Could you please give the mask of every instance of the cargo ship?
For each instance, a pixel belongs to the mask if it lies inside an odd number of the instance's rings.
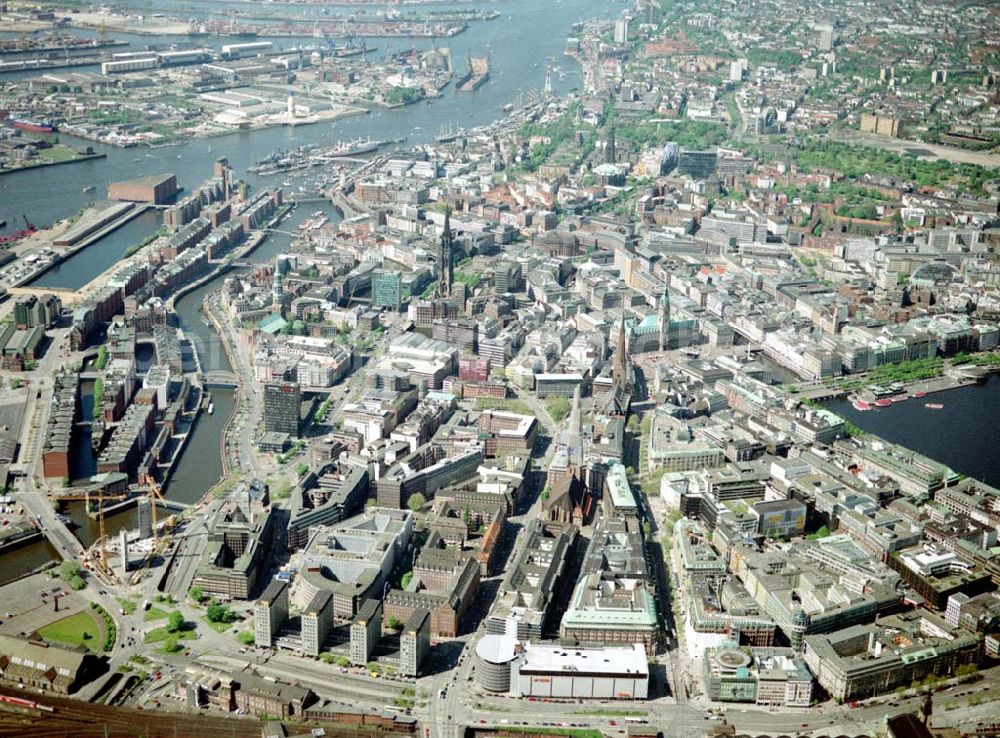
[[[36,133],[52,133],[57,130],[55,124],[47,120],[36,121],[22,118],[12,117],[8,119],[9,124],[14,128]]]

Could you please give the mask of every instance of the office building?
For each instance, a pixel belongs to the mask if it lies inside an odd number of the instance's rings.
[[[298,436],[299,430],[301,395],[299,385],[291,382],[268,382],[264,388],[264,423],[266,432],[284,433],[293,436]]]
[[[842,701],[864,699],[891,692],[898,687],[906,688],[931,676],[951,676],[959,666],[979,663],[982,648],[980,636],[952,626],[942,618],[923,609],[883,618],[873,625],[857,625],[827,634],[805,636],[803,652],[805,662],[820,684],[832,698]]]
[[[425,609],[415,609],[407,620],[400,635],[400,656],[399,671],[403,676],[419,677],[421,665],[430,649],[431,614]]]
[[[353,665],[362,666],[367,663],[378,642],[381,635],[382,623],[382,601],[377,599],[367,599],[362,604],[350,625],[350,660]]]
[[[385,619],[394,618],[406,622],[415,610],[428,610],[431,616],[430,629],[436,637],[455,638],[462,632],[465,614],[472,604],[478,590],[480,575],[480,565],[474,557],[466,557],[452,547],[438,548],[435,540],[429,540],[414,564],[412,579],[406,589],[391,589],[385,599]],[[430,539],[435,539],[436,534],[432,534]]]
[[[305,548],[291,559],[299,572],[292,590],[292,602],[304,607],[320,592],[329,592],[333,598],[333,617],[340,621],[352,620],[366,598],[381,598],[385,583],[410,545],[413,531],[412,512],[373,507],[358,515],[331,526],[315,526]]]
[[[304,609],[301,616],[301,640],[302,650],[305,655],[316,657],[322,652],[325,641],[329,635],[333,620],[332,594],[325,591],[319,591]]]
[[[274,646],[274,636],[287,618],[289,597],[287,582],[275,579],[268,584],[264,592],[254,605],[254,627],[255,645],[259,647],[270,648]]]
[[[614,41],[616,44],[623,45],[628,43],[629,39],[630,21],[626,16],[615,20],[614,31]]]
[[[813,677],[801,656],[791,649],[742,647],[731,641],[725,641],[717,647],[706,649],[704,656],[703,675],[706,695],[713,701],[734,702],[750,702],[764,706],[774,705],[796,707],[809,707],[812,701],[813,689]]]
[[[193,585],[201,588],[205,593],[224,599],[249,599],[254,591],[261,568],[271,547],[273,520],[270,508],[243,495],[231,497],[216,514],[210,526],[207,544],[195,573]]]
[[[551,606],[555,592],[561,581],[567,564],[567,555],[576,537],[577,529],[570,525],[563,526],[546,523],[537,518],[529,521],[515,545],[516,557],[501,585],[486,622],[486,632],[492,634],[508,634],[523,640],[540,639],[551,612]]]
[[[387,270],[377,269],[372,274],[371,298],[373,307],[379,308],[384,307],[397,311],[401,309],[403,302],[403,280],[400,272]]]
[[[291,552],[300,549],[307,543],[311,530],[318,526],[333,525],[359,512],[368,496],[369,488],[369,475],[367,467],[349,464],[339,464],[325,469],[318,475],[311,473],[304,476],[291,492],[291,508],[287,532],[287,544]]]
[[[677,168],[677,174],[689,176],[693,179],[707,179],[715,174],[717,163],[717,154],[716,150],[699,151],[681,148],[678,155]]]

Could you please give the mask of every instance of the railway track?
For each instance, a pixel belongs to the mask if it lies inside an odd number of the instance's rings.
[[[156,712],[92,704],[61,697],[27,693],[23,691],[0,688],[0,695],[33,701],[40,707],[34,708],[0,701],[0,738],[19,736],[30,738],[248,738],[261,735],[262,723],[254,719],[199,713],[178,713]],[[41,708],[53,708],[51,712]]]

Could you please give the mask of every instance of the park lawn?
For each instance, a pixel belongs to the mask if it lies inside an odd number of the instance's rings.
[[[38,630],[39,635],[46,640],[74,646],[82,646],[95,652],[100,650],[104,640],[104,624],[89,610],[84,610],[75,614],[52,623]],[[89,638],[84,638],[85,633],[89,634]]]
[[[166,641],[175,638],[179,641],[188,640],[194,640],[198,637],[194,627],[184,630],[179,630],[173,633],[169,631],[167,627],[160,627],[147,632],[144,639],[146,643],[154,643]]]
[[[63,145],[57,145],[51,148],[38,150],[40,156],[51,161],[58,162],[68,161],[77,157],[77,153],[71,147]]]
[[[150,622],[158,620],[167,619],[169,613],[159,608],[151,608],[144,614],[144,622]]]

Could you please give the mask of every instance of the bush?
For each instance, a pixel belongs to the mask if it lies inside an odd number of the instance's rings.
[[[59,566],[59,575],[63,580],[68,581],[74,577],[78,577],[82,576],[82,567],[76,560],[64,560]]]
[[[546,403],[546,409],[548,413],[556,423],[560,422],[569,415],[572,406],[570,400],[563,398],[554,398]]]
[[[220,604],[212,604],[207,607],[206,616],[211,623],[231,623],[237,619],[236,614],[231,611],[228,606]]]
[[[68,580],[68,584],[73,590],[78,591],[83,589],[86,587],[86,583],[82,577],[83,576],[75,575]]]
[[[189,598],[196,603],[200,604],[205,600],[205,596],[204,592],[202,588],[197,586],[193,586],[189,591]]]
[[[108,611],[98,603],[91,603],[90,607],[101,617],[104,622],[105,628],[105,638],[102,647],[105,652],[111,652],[117,639],[117,629],[114,619]]]
[[[236,635],[239,642],[245,645],[249,645],[255,643],[255,638],[254,634],[250,631],[242,631]]]
[[[175,610],[169,614],[168,618],[167,629],[172,634],[185,629],[186,623],[183,614],[179,611]]]

